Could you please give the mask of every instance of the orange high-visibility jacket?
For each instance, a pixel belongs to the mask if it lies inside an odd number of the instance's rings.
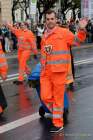
[[[7,60],[6,60],[4,52],[3,53],[1,42],[0,44],[0,75],[4,75],[5,74],[6,76],[8,68]]]
[[[18,40],[18,49],[20,50],[24,50],[22,51],[27,50],[29,50],[35,53],[36,55],[37,53],[36,40],[34,34],[29,30],[28,29],[24,31],[25,30],[15,28],[10,25],[9,26],[9,27],[11,30],[16,36]]]
[[[44,33],[41,43],[41,64],[44,65],[48,65],[52,72],[67,72],[67,67],[70,62],[70,52],[68,48],[68,46],[73,45],[71,44],[79,43],[85,40],[86,36],[86,35],[85,31],[82,30],[78,31],[77,35],[75,35],[70,31],[67,29],[59,27],[55,27],[52,31],[53,32],[47,33],[45,31],[45,35]]]

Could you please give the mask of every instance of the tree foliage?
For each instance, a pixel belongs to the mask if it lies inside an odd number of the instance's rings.
[[[41,21],[42,17],[48,9],[53,8],[55,3],[59,0],[37,0],[37,6],[39,13],[39,23]]]
[[[63,17],[64,20],[66,17],[67,12],[70,10],[72,10],[73,14],[73,18],[75,19],[77,12],[76,14],[76,10],[77,8],[80,12],[80,1],[82,0],[61,0],[61,13]]]
[[[19,9],[20,7],[24,12],[25,10],[26,17],[30,16],[29,15],[28,10],[27,10],[29,6],[29,0],[13,0],[12,13],[13,22],[15,22],[15,10]]]
[[[73,19],[75,19],[77,14],[80,13],[81,1],[82,0],[72,0],[72,7],[71,7],[73,14]],[[77,8],[77,12],[76,10]]]
[[[15,11],[17,6],[19,2],[19,0],[13,0],[12,11],[12,17],[14,23],[15,21]]]
[[[72,10],[73,14],[73,17],[75,20],[76,16],[76,15],[79,11],[80,13],[80,6],[81,0],[61,0],[61,6],[60,11],[61,15],[63,18],[64,20],[66,17],[66,15],[69,10]],[[37,0],[37,7],[39,14],[39,22],[41,22],[42,17],[48,9],[53,8],[55,7],[55,3],[59,1],[57,0]],[[15,10],[19,9],[20,8],[24,11],[25,11],[26,18],[30,16],[29,15],[27,8],[28,10],[29,6],[30,0],[13,0],[12,13],[13,21],[15,21]],[[76,13],[76,9],[78,9],[77,11]]]

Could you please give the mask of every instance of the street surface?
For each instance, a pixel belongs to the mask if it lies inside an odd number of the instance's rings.
[[[8,60],[9,66],[8,80],[4,83],[2,83],[2,87],[3,89],[8,102],[8,107],[0,120],[0,140],[92,140],[93,138],[93,47],[87,47],[83,48],[77,48],[73,49],[74,60],[75,66],[75,90],[73,94],[73,92],[69,93],[70,103],[68,123],[64,128],[64,129],[61,133],[57,134],[52,134],[48,132],[49,128],[49,124],[52,122],[46,117],[45,119],[41,119],[38,113],[40,102],[35,89],[29,87],[27,83],[27,81],[23,84],[25,85],[20,85],[18,86],[13,84],[13,80],[17,78],[18,74],[18,67],[16,55],[14,56],[7,56]],[[29,64],[32,68],[36,65],[35,64],[32,57],[32,61],[29,62]]]

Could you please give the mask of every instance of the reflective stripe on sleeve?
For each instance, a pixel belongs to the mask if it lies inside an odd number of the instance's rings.
[[[0,67],[6,66],[7,64],[5,61],[4,63],[0,63]]]
[[[4,54],[0,54],[0,58],[5,58],[5,55]]]
[[[42,55],[41,54],[41,59],[46,59],[46,56]]]

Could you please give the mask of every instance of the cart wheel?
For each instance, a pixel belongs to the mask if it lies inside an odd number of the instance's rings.
[[[67,124],[68,122],[68,118],[69,110],[68,109],[64,109],[63,118],[64,120],[64,124]]]
[[[45,111],[43,107],[41,106],[39,109],[39,115],[43,118],[45,114]]]

